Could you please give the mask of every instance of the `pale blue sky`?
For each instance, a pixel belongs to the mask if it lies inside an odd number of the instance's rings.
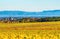
[[[38,11],[45,10],[49,10],[60,9],[60,0],[0,0],[0,10],[16,10],[29,11]]]

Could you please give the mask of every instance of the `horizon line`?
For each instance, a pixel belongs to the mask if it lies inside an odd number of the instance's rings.
[[[32,11],[20,10],[14,10],[10,9],[12,10],[0,10],[1,11],[19,11],[30,12],[39,12],[48,11],[59,10],[60,10],[60,9],[52,9],[42,10],[36,11]]]

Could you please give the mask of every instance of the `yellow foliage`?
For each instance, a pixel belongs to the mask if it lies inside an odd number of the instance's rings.
[[[36,29],[37,28],[38,30],[9,30],[9,29],[8,30],[2,29],[0,30],[0,39],[60,39],[60,30],[55,30],[55,29],[60,28],[60,22],[38,22],[38,23],[0,23],[0,28],[6,28],[6,27],[10,27],[11,28],[11,27],[16,27],[19,28],[19,27],[22,27],[22,28],[26,29],[26,28],[32,28],[32,29]],[[39,30],[39,29],[42,29],[42,28],[49,29],[49,28],[52,28],[53,30]],[[25,27],[25,28],[24,27]]]

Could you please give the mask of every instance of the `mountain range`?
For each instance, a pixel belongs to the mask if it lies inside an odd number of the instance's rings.
[[[0,11],[0,17],[53,17],[60,16],[60,10],[46,10],[48,11],[36,12],[31,12],[19,11]]]

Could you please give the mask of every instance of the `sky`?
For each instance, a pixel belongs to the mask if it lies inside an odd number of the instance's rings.
[[[37,11],[50,10],[58,10],[59,9],[60,11],[60,0],[0,0],[0,10],[14,10],[27,11],[35,11],[33,12]]]

